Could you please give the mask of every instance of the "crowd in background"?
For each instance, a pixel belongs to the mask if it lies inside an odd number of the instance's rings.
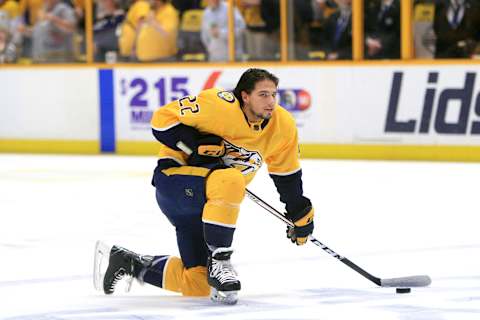
[[[93,17],[94,61],[103,62],[224,61],[228,61],[229,16],[228,2],[221,0],[94,0]],[[85,61],[86,50],[85,23],[85,0],[0,0],[0,63],[23,61],[41,63]],[[352,58],[352,0],[288,0],[289,60],[338,60]],[[421,58],[476,58],[480,36],[480,0],[414,0],[413,20],[415,56]],[[280,0],[236,0],[233,12],[235,41],[235,57],[236,61],[280,60]],[[364,0],[364,59],[400,59],[401,35],[400,0]]]

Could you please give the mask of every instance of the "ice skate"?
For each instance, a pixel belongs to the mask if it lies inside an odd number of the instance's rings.
[[[233,252],[232,248],[218,248],[212,252],[212,253],[208,260],[208,282],[211,288],[211,294],[210,296],[212,301],[231,305],[237,303],[238,297],[238,292],[241,288],[240,282],[237,278],[237,275],[233,267],[230,262],[230,257]]]
[[[128,292],[134,279],[142,269],[151,263],[152,257],[140,255],[121,247],[115,245],[111,247],[100,241],[97,241],[95,249],[94,270],[94,285],[97,290],[102,291],[106,294],[111,294],[113,293],[118,282],[123,279],[126,281],[125,291]],[[106,269],[105,268],[105,263],[108,262]]]

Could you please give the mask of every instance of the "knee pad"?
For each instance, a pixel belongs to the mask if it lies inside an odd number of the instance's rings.
[[[187,269],[184,266],[180,258],[176,257],[170,257],[166,266],[163,284],[163,288],[167,290],[181,293],[185,296],[208,296],[210,293],[210,287],[207,281],[207,269],[203,266],[198,266]]]
[[[225,226],[232,227],[234,228],[238,217],[240,206],[245,194],[245,178],[237,169],[230,168],[226,169],[221,169],[213,171],[209,176],[206,182],[206,193],[207,201],[204,207],[202,218],[203,222]]]

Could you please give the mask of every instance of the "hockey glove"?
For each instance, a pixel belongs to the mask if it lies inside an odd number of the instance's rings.
[[[286,216],[289,220],[293,222],[294,227],[288,226],[287,229],[287,236],[292,242],[298,245],[302,245],[306,243],[310,234],[312,234],[314,227],[313,216],[314,218],[314,210],[311,205],[310,205],[300,212],[293,214],[287,213]]]
[[[199,166],[207,164],[215,164],[220,162],[220,158],[225,154],[225,149],[223,139],[220,137],[212,134],[208,134],[199,137],[196,142],[196,146],[193,148],[192,153],[188,159],[188,164],[194,166]]]

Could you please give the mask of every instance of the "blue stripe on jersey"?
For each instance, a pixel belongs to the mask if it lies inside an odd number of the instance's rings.
[[[115,135],[114,110],[114,104],[113,69],[99,69],[99,85],[100,107],[100,142],[101,152],[116,152]]]

